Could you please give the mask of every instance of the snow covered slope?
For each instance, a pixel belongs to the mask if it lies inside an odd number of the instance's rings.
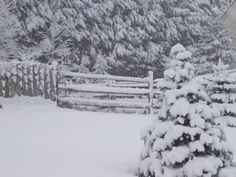
[[[0,100],[3,104],[3,110],[0,109],[0,176],[3,177],[131,177],[138,161],[140,150],[142,146],[142,142],[138,136],[142,127],[150,121],[149,116],[137,115],[126,115],[120,114],[98,113],[82,112],[71,110],[57,108],[53,103],[37,98],[17,98],[6,100]]]

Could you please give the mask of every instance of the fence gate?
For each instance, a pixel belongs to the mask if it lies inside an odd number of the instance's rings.
[[[153,73],[154,72],[150,71],[148,77],[144,78],[134,77],[128,77],[105,75],[90,74],[86,74],[71,72],[59,72],[58,98],[57,101],[58,106],[62,107],[71,108],[86,109],[90,108],[95,109],[99,108],[100,109],[104,108],[128,110],[138,109],[144,112],[153,113],[153,110],[158,107],[157,99],[154,99],[161,93],[154,89],[153,78]]]

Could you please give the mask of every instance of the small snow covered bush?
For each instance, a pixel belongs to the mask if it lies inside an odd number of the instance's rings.
[[[181,59],[184,60],[187,58],[191,58],[191,53],[187,51],[186,50],[181,44],[178,44],[171,48],[170,55],[171,60],[169,66],[170,66],[169,69],[165,70],[164,73],[164,79],[157,83],[157,87],[161,90],[164,91],[172,89],[179,87],[193,76],[194,72],[193,71],[193,66],[186,62],[181,61]],[[176,58],[179,58],[179,60],[176,60]]]
[[[142,138],[144,141],[144,146],[141,152],[141,161],[136,174],[140,177],[223,177],[222,170],[231,165],[232,161],[232,152],[227,146],[224,132],[220,127],[214,124],[210,106],[208,104],[209,99],[208,96],[201,86],[195,82],[191,81],[194,75],[193,66],[187,61],[191,59],[191,54],[185,50],[180,44],[172,48],[171,55],[176,59],[172,62],[172,66],[165,73],[165,79],[169,84],[172,80],[174,87],[168,89],[164,92],[164,96],[162,108],[159,112],[158,117],[152,124],[143,131]],[[223,174],[228,174],[225,169]],[[233,177],[236,175],[232,175],[229,177]]]
[[[215,123],[218,124],[222,124],[230,126],[236,127],[236,80],[235,78],[230,76],[226,71],[229,67],[228,65],[224,65],[220,59],[219,62],[217,66],[213,66],[214,74],[209,76],[208,79],[210,81],[207,88],[208,88],[208,94],[210,95],[211,101],[211,105],[213,113],[215,116]]]

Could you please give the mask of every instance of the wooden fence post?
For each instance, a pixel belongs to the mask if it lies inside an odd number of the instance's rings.
[[[57,81],[58,77],[57,79],[58,69],[58,63],[56,62],[52,62],[52,66],[50,68],[50,96],[51,100],[56,101],[57,101]]]
[[[44,96],[45,99],[49,99],[49,83],[48,70],[47,65],[44,65],[44,94],[45,98]]]
[[[36,74],[37,76],[36,69],[36,64],[33,64],[32,67],[33,67],[32,70],[32,83],[33,93],[32,91],[33,95],[33,96],[37,96],[37,83]]]
[[[9,76],[8,78],[7,73],[5,73],[4,77],[5,75],[5,89],[4,87],[5,93],[4,94],[5,98],[8,98],[9,96]]]
[[[108,87],[111,87],[112,85],[112,81],[110,80],[108,80]],[[108,99],[111,100],[112,98],[112,96],[109,92],[108,97]]]
[[[16,79],[15,86],[16,91],[16,95],[20,96],[21,94],[21,85],[20,80],[21,82],[20,72],[19,65],[16,65],[16,77],[15,75]]]
[[[14,85],[15,87],[14,80],[14,73],[12,72],[14,69],[13,67],[11,71],[8,72],[10,72],[9,75],[9,97],[14,97],[15,92]]]
[[[54,88],[55,90],[54,95],[55,93],[54,98],[56,102],[57,106],[59,106],[59,98],[58,100],[59,96],[59,85],[60,79],[59,70],[59,66],[58,62],[51,63],[53,64],[53,69],[55,70],[54,73],[55,71],[54,76],[55,81],[54,79],[55,86]]]
[[[28,65],[30,66],[27,66],[27,95],[29,96],[33,96],[32,80],[32,67],[31,69],[32,65]]]
[[[57,106],[59,106],[59,93],[60,93],[59,89],[59,85],[60,77],[58,68],[57,66],[56,73],[56,89],[55,87],[56,91],[55,97]]]
[[[22,92],[25,97],[27,94],[27,76],[25,70],[26,70],[24,65],[22,65]]]
[[[49,83],[49,99],[52,100],[54,99],[54,92],[55,88],[54,90],[53,77],[53,68],[51,67],[49,67],[48,77]]]
[[[3,80],[3,79],[1,75],[1,70],[0,73],[0,97],[3,96],[3,82],[2,84]]]
[[[149,112],[151,114],[153,114],[153,101],[154,91],[153,86],[154,88],[153,79],[153,71],[149,71],[148,73],[149,77],[148,76],[149,80],[149,105],[150,103]]]
[[[38,79],[39,83],[38,84],[40,96],[43,96],[44,98],[44,85],[43,78],[44,80],[43,66],[41,63],[38,67],[39,67],[38,72]]]

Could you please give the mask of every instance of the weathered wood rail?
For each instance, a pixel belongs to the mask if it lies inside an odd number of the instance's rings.
[[[39,63],[25,62],[16,62],[10,63],[6,62],[4,63],[0,63],[0,97],[29,96],[42,96],[46,99],[50,99],[57,102],[57,106],[72,108],[76,106],[85,106],[105,108],[110,108],[139,109],[148,110],[149,113],[153,113],[153,109],[158,108],[157,97],[160,94],[155,87],[155,80],[153,80],[153,73],[150,71],[148,77],[143,78],[135,77],[127,77],[106,75],[88,74],[59,71],[57,65],[48,65]]]
[[[58,98],[57,102],[60,107],[71,107],[68,105],[79,106],[93,106],[115,108],[126,108],[143,109],[147,109],[149,113],[153,113],[153,109],[157,108],[157,104],[154,102],[154,98],[161,92],[156,91],[154,88],[153,72],[148,72],[148,77],[144,78],[134,77],[127,77],[106,75],[88,74],[77,73],[71,72],[59,72],[59,76],[63,81],[59,80],[58,93]],[[85,95],[89,93],[90,96],[93,95],[92,97],[86,97]],[[134,100],[141,97],[141,100]],[[132,102],[129,98],[133,99]],[[79,92],[80,96],[77,96]],[[67,80],[64,79],[67,78]]]
[[[154,80],[152,71],[148,73],[148,77],[143,78],[137,77],[127,77],[106,75],[86,74],[71,72],[64,72],[59,70],[56,64],[52,65],[48,65],[44,64],[27,62],[17,62],[15,63],[0,63],[0,97],[4,97],[25,96],[42,96],[46,99],[50,99],[57,102],[57,105],[61,107],[74,108],[82,107],[82,109],[86,109],[86,107],[94,107],[114,109],[114,108],[143,110],[150,113],[159,108],[160,106],[159,102],[162,96],[162,92],[157,88],[158,82],[162,82],[163,79]],[[207,78],[208,75],[203,75],[196,78],[199,82],[203,82],[202,79]],[[236,69],[232,69],[227,72],[235,78]]]

